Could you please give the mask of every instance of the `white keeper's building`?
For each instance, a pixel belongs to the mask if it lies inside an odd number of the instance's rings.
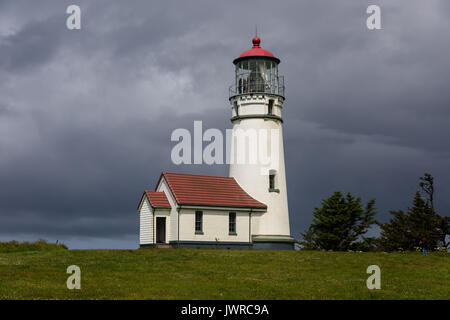
[[[197,175],[163,172],[154,190],[145,190],[139,202],[140,230],[139,241],[141,247],[163,244],[175,247],[191,247],[195,248],[208,247],[270,249],[294,249],[294,240],[290,235],[289,217],[282,129],[283,122],[282,113],[284,99],[284,78],[278,75],[278,65],[281,61],[268,51],[260,47],[260,39],[256,36],[252,39],[253,47],[243,53],[233,61],[235,68],[235,84],[230,87],[230,96],[233,130],[262,129],[267,130],[276,129],[279,133],[277,142],[278,154],[275,168],[267,168],[259,164],[235,163],[230,164],[229,177]],[[239,152],[249,153],[236,147],[233,138],[231,146],[239,158]],[[271,149],[271,141],[269,138],[267,148]]]

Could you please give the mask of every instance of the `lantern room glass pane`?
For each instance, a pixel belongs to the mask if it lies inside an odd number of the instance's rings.
[[[272,70],[273,78],[272,76],[271,84],[272,92],[277,93],[278,93],[278,75],[277,64],[275,63],[273,63],[271,70]]]
[[[263,58],[253,58],[245,59],[237,63],[235,70],[236,75],[235,80],[235,93],[239,94],[257,92],[264,92],[268,93],[279,94],[279,89],[277,63],[271,60]]]

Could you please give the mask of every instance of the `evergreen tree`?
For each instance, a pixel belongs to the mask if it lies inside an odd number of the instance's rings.
[[[437,231],[439,235],[439,245],[446,247],[450,247],[450,240],[447,241],[447,236],[450,235],[450,217],[446,216],[443,217],[439,215],[436,216],[437,221]],[[430,206],[433,212],[437,214],[434,208],[434,204],[433,200],[434,196],[434,179],[432,175],[426,172],[423,177],[420,178],[421,182],[420,181],[420,186],[427,195],[427,202]]]
[[[382,249],[388,251],[395,251],[401,249],[412,248],[415,246],[410,244],[413,243],[411,229],[410,231],[408,220],[408,215],[401,210],[396,211],[389,211],[393,216],[388,223],[382,224],[378,223],[381,229],[381,234],[380,238],[379,243]]]
[[[421,179],[420,186],[426,196],[425,200],[418,190],[416,193],[413,202],[413,206],[408,209],[407,214],[401,210],[397,211],[389,211],[393,216],[388,223],[379,223],[381,230],[380,244],[383,249],[389,251],[397,250],[400,248],[404,250],[413,250],[417,247],[424,248],[431,250],[436,248],[440,241],[446,246],[449,244],[445,242],[448,231],[448,217],[441,217],[435,212],[433,200],[434,190],[434,180],[432,176],[426,173]]]
[[[299,242],[304,246],[304,249],[319,249],[339,251],[345,251],[357,247],[361,247],[358,242],[367,231],[370,226],[375,223],[374,217],[375,213],[375,199],[370,200],[364,209],[361,203],[361,198],[355,198],[349,193],[344,197],[341,193],[337,191],[331,197],[322,200],[322,207],[314,209],[313,217],[313,222],[306,232],[302,233],[303,241]]]

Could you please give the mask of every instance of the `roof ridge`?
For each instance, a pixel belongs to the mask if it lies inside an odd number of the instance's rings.
[[[190,176],[207,177],[220,178],[231,179],[236,180],[233,177],[221,176],[212,175],[198,174],[183,173],[167,172],[163,171],[162,173],[163,175],[170,174],[184,176]]]

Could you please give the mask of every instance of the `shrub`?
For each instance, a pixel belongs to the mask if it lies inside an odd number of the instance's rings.
[[[59,250],[66,250],[69,248],[65,244],[61,243],[48,243],[45,239],[40,239],[34,242],[23,241],[25,242],[19,242],[15,240],[7,242],[0,242],[0,252],[12,252],[35,251]]]

